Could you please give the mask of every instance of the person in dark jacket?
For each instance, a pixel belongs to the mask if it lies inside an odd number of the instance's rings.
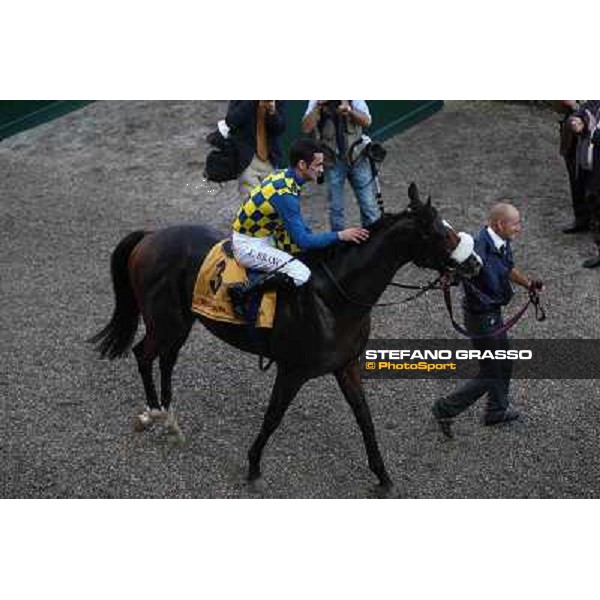
[[[530,279],[514,266],[511,242],[521,231],[521,222],[518,210],[510,204],[503,202],[494,205],[491,210],[487,227],[482,228],[475,240],[475,250],[483,262],[480,274],[471,282],[476,291],[465,285],[464,305],[465,325],[468,331],[476,336],[492,333],[491,337],[471,338],[472,345],[478,350],[509,350],[509,341],[506,332],[493,334],[503,326],[502,308],[509,303],[513,295],[513,282],[529,290],[541,290],[544,284],[538,279]],[[436,401],[432,407],[432,412],[443,434],[447,437],[453,437],[451,428],[452,420],[487,392],[488,397],[483,425],[490,426],[512,422],[519,418],[519,413],[509,408],[508,395],[513,363],[509,360],[481,359],[479,363],[479,372],[476,378],[469,381],[455,392]]]
[[[279,140],[286,128],[286,101],[264,100],[229,101],[228,109],[225,122],[238,146],[240,166],[243,170],[238,178],[240,196],[242,200],[247,198],[252,188],[261,183],[262,179],[275,169],[282,167],[282,155]]]
[[[577,178],[581,180],[581,184],[583,188],[589,219],[589,227],[592,232],[596,250],[596,255],[584,261],[582,266],[586,268],[595,268],[600,267],[600,100],[591,100],[585,102],[568,120],[567,125],[577,138],[576,162],[577,172]]]
[[[564,160],[568,175],[574,218],[574,222],[563,229],[563,233],[570,234],[589,231],[589,218],[584,190],[581,179],[577,177],[577,163],[576,158],[577,138],[568,124],[569,118],[580,108],[577,100],[561,100],[553,102],[555,109],[562,115],[559,121],[560,141],[560,153]]]

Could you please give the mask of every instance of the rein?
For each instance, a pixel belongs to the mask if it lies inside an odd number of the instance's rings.
[[[337,291],[344,299],[352,304],[362,307],[370,309],[374,307],[381,307],[399,305],[414,300],[430,290],[435,289],[444,289],[437,284],[442,280],[443,275],[441,275],[433,281],[427,284],[420,286],[399,284],[391,281],[389,285],[406,289],[413,289],[418,290],[418,292],[398,302],[384,303],[365,303],[351,297],[341,286],[329,268],[325,263],[319,263],[325,273],[334,286]],[[260,353],[259,358],[259,370],[265,372],[270,368],[274,361],[273,359],[266,360],[264,356]]]
[[[443,289],[435,286],[441,281],[443,276],[441,275],[433,281],[422,286],[414,286],[399,284],[391,282],[387,285],[409,289],[415,289],[420,291],[400,301],[385,303],[366,303],[351,297],[343,288],[337,280],[329,268],[324,262],[319,264],[340,295],[347,301],[354,305],[366,308],[393,306],[403,304],[416,299],[428,291],[434,289]]]
[[[319,263],[323,270],[337,291],[344,299],[352,304],[365,308],[383,307],[399,305],[416,299],[428,291],[435,289],[442,290],[444,295],[444,299],[453,328],[462,335],[474,339],[490,338],[505,333],[515,325],[525,313],[529,307],[533,305],[535,312],[535,317],[538,322],[546,321],[546,313],[540,301],[539,293],[530,289],[528,302],[514,315],[505,321],[503,325],[485,334],[473,334],[459,324],[454,317],[451,292],[452,283],[450,276],[447,272],[441,274],[434,280],[424,285],[414,285],[391,282],[388,285],[404,289],[419,290],[414,294],[397,302],[381,303],[366,303],[351,297],[343,288],[325,263]],[[487,295],[479,290],[467,280],[463,280],[464,284],[468,287],[483,300],[489,299]]]
[[[533,290],[529,290],[529,298],[526,304],[514,315],[509,319],[505,321],[503,325],[485,334],[473,334],[459,324],[454,318],[450,288],[450,283],[447,277],[442,278],[442,287],[445,303],[453,326],[456,331],[466,337],[473,339],[481,339],[494,337],[505,333],[515,325],[525,313],[529,306],[533,305],[535,310],[535,317],[538,322],[543,322],[546,318],[546,314],[540,302],[539,294]],[[488,298],[487,296],[468,281],[464,280],[464,283],[482,299]]]

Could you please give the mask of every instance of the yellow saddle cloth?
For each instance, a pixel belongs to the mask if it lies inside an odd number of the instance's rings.
[[[203,262],[198,273],[194,289],[191,307],[192,311],[213,320],[243,325],[246,321],[235,316],[232,307],[227,288],[230,283],[244,282],[247,278],[246,269],[239,265],[231,253],[231,240],[223,240],[213,247]],[[269,291],[263,294],[255,323],[255,327],[272,328],[276,305],[276,296],[275,291]]]

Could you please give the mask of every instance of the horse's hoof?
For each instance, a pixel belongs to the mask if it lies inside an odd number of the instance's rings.
[[[374,489],[375,497],[383,499],[388,499],[399,498],[398,490],[394,484],[390,481],[389,483],[381,484],[376,485]]]
[[[139,433],[147,430],[153,425],[153,421],[151,417],[148,412],[142,412],[134,417],[133,422],[133,427],[134,431]]]
[[[251,493],[259,493],[263,491],[264,487],[264,481],[261,474],[259,469],[254,470],[250,468],[246,477],[246,481],[248,488]]]
[[[168,442],[174,445],[180,445],[185,443],[186,439],[184,435],[181,431],[168,431],[167,438]]]
[[[248,478],[247,483],[248,489],[251,494],[262,494],[265,488],[265,484],[264,480],[262,476],[258,476],[252,479]]]
[[[167,417],[165,421],[165,425],[167,430],[167,435],[169,442],[174,443],[182,443],[185,441],[185,437],[181,429],[178,424],[177,420],[172,412],[169,412]]]
[[[165,411],[158,409],[151,409],[148,413],[151,420],[153,424],[156,423],[163,424],[167,422],[169,414]]]

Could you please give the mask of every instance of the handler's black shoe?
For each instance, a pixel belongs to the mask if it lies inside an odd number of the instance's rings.
[[[438,407],[436,402],[431,407],[432,414],[441,432],[445,437],[449,439],[453,439],[454,435],[451,428],[452,422],[452,418],[445,417],[441,415]]]
[[[498,414],[486,415],[483,422],[484,426],[493,426],[497,425],[506,424],[520,419],[520,413],[510,409],[508,409],[502,413]]]
[[[587,259],[582,263],[583,268],[588,268],[590,269],[595,268],[600,266],[600,253],[598,256]]]
[[[575,223],[571,225],[562,229],[562,232],[566,234],[572,234],[586,232],[590,229],[588,224],[582,223]]]

